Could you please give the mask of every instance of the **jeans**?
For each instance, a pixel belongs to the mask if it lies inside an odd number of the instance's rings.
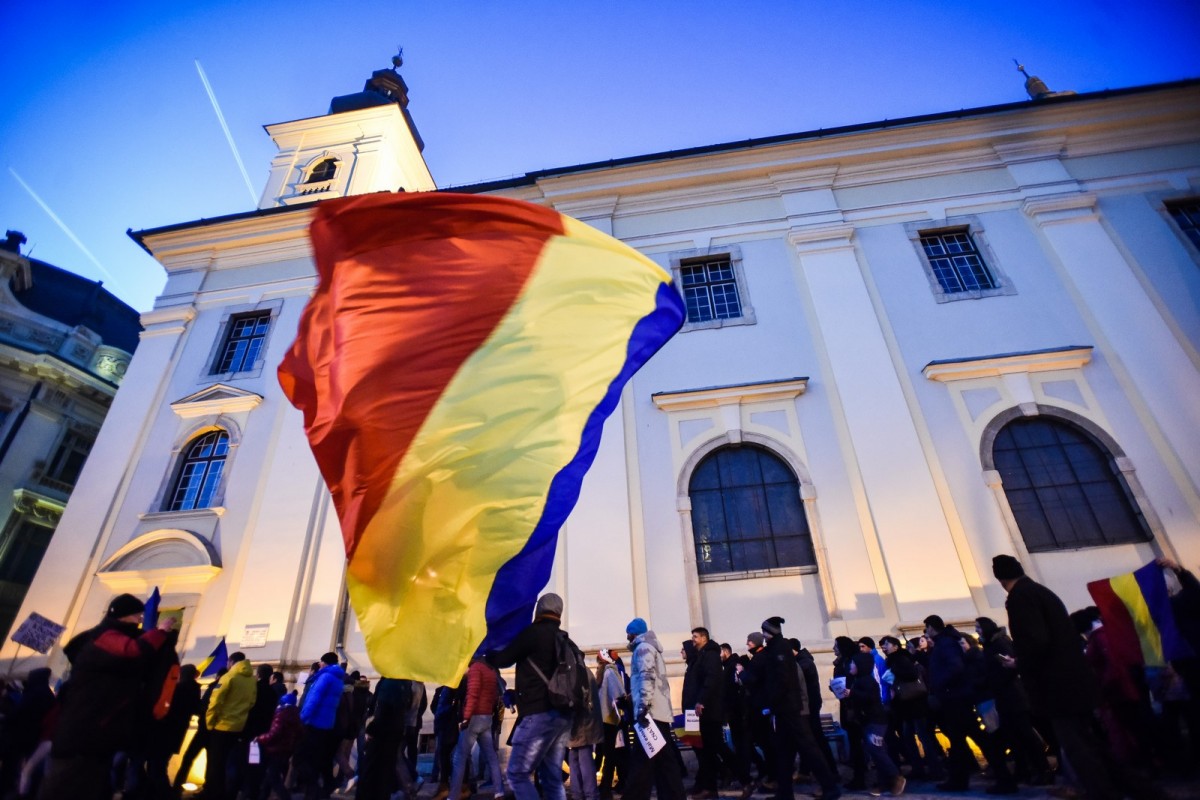
[[[512,735],[507,772],[508,783],[517,800],[539,800],[539,793],[533,782],[532,773],[536,770],[545,800],[566,800],[561,771],[567,740],[571,725],[571,717],[554,710],[529,715],[521,719]]]
[[[477,741],[487,763],[492,778],[494,794],[503,794],[504,791],[498,758],[492,738],[492,714],[479,714],[471,716],[467,726],[461,731],[453,758],[453,774],[450,784],[450,797],[456,800],[459,796],[472,749]]]
[[[570,770],[570,795],[573,800],[598,800],[598,788],[596,780],[596,771],[592,745],[586,745],[581,747],[568,749],[568,763]]]
[[[885,786],[894,781],[899,774],[899,770],[888,754],[885,744],[885,738],[887,731],[887,725],[883,723],[868,723],[863,726],[863,743],[866,752],[875,765],[879,782]]]

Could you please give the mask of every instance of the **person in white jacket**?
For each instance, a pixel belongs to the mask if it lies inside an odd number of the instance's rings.
[[[684,800],[685,792],[678,760],[670,742],[673,714],[662,647],[653,631],[649,630],[646,621],[636,617],[627,627],[627,637],[631,644],[631,697],[635,726],[655,725],[669,744],[657,752],[653,758],[648,757],[640,742],[636,738],[629,754],[629,775],[625,785],[624,800],[648,800],[652,786],[656,788],[659,800]]]

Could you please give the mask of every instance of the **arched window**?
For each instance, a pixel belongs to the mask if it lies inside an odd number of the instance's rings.
[[[1149,529],[1111,455],[1103,445],[1085,430],[1066,421],[1044,416],[1016,418],[1001,429],[993,442],[993,459],[1014,517],[1030,552],[1059,550],[1147,541],[1150,537]]]
[[[194,439],[185,447],[182,461],[170,494],[167,510],[176,511],[211,507],[225,465],[229,442],[228,434],[223,430],[213,430]]]
[[[809,527],[800,497],[798,479],[787,464],[762,447],[744,444],[723,447],[706,456],[695,469],[689,484],[698,573],[702,575],[815,565],[816,561]]]
[[[332,158],[327,158],[317,164],[310,173],[306,183],[316,183],[326,181],[332,179],[336,173],[337,165],[336,159]]]

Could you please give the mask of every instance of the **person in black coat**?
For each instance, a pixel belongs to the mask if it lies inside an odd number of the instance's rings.
[[[1153,787],[1130,778],[1106,753],[1104,743],[1096,734],[1092,723],[1098,700],[1098,691],[1073,624],[1063,603],[1053,591],[1027,577],[1020,563],[1013,556],[1001,555],[993,558],[993,573],[1008,594],[1006,605],[1016,658],[1002,659],[1003,665],[1016,669],[1032,703],[1044,709],[1050,719],[1062,751],[1090,800],[1117,800],[1127,794],[1134,797],[1158,797]]]
[[[925,635],[932,641],[928,669],[929,704],[938,724],[950,743],[947,769],[948,779],[937,787],[942,791],[965,791],[968,787],[971,768],[976,762],[967,742],[968,736],[978,727],[974,706],[974,688],[967,669],[958,631],[944,623],[940,616],[930,615],[925,620]]]
[[[360,800],[389,800],[398,782],[408,799],[415,798],[416,791],[405,761],[399,757],[406,730],[406,721],[412,700],[412,681],[381,678],[376,687],[374,702],[374,715],[366,728],[366,743],[358,770],[359,780],[356,797]]]
[[[847,737],[852,778],[845,788],[851,791],[866,790],[866,756],[863,746],[863,734],[852,704],[846,698],[839,696],[839,716],[841,727],[846,731]],[[849,637],[840,636],[835,638],[833,673],[834,679],[843,679],[848,685],[850,678],[850,666],[854,657],[859,651],[857,643]]]
[[[873,653],[860,651],[852,656],[848,676],[849,701],[863,732],[863,743],[865,751],[875,766],[881,790],[897,796],[903,793],[906,783],[897,766],[888,753],[885,744],[888,715],[882,701],[880,686],[874,677],[875,663]]]
[[[774,778],[776,759],[774,743],[774,731],[771,723],[770,706],[766,683],[766,661],[765,638],[761,632],[756,631],[748,635],[747,642],[749,657],[741,673],[741,681],[745,691],[746,705],[752,748],[760,750],[759,785],[765,789],[775,788]]]
[[[837,763],[821,724],[821,711],[823,704],[822,688],[819,673],[813,656],[801,643],[798,639],[790,638],[789,643],[801,672],[809,704],[808,722],[817,745],[829,766],[832,770],[837,771]]]
[[[780,617],[772,617],[762,622],[762,632],[766,641],[764,680],[771,713],[774,719],[776,759],[776,800],[794,800],[793,773],[797,752],[809,766],[822,788],[822,796],[827,800],[834,800],[842,794],[836,772],[830,770],[815,741],[807,716],[810,712],[808,694],[789,642],[783,637],[781,627],[785,620]]]
[[[924,670],[896,637],[885,636],[880,639],[879,646],[885,657],[887,672],[892,677],[892,699],[889,710],[891,724],[898,733],[901,754],[912,765],[911,780],[944,780],[942,763],[944,754],[928,719],[928,688],[923,676]]]
[[[998,737],[1002,744],[1013,752],[1016,764],[1015,778],[1018,782],[1049,786],[1054,781],[1047,758],[1045,746],[1032,724],[1028,697],[1015,669],[1003,665],[1015,657],[1013,644],[1005,629],[988,617],[979,617],[976,621],[976,630],[982,646],[986,676],[991,693],[995,700],[1000,722]]]
[[[753,793],[754,785],[750,777],[748,767],[739,761],[724,740],[723,729],[725,722],[724,676],[719,645],[711,639],[707,628],[699,627],[692,630],[692,640],[684,642],[685,650],[690,645],[695,654],[688,667],[683,687],[682,706],[684,710],[695,710],[699,718],[701,742],[698,769],[692,791],[692,796],[712,800],[717,797],[718,783],[723,766],[738,778],[743,790],[743,797],[747,798]]]
[[[164,717],[153,724],[147,752],[147,780],[150,797],[154,800],[168,800],[179,796],[172,789],[167,771],[170,759],[181,747],[193,716],[201,709],[201,692],[197,680],[198,670],[194,664],[180,666],[179,679],[174,689],[168,711]]]

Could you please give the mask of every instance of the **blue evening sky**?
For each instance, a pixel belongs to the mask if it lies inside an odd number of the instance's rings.
[[[141,311],[150,308],[165,279],[161,269],[124,232],[252,209],[263,186],[274,147],[261,125],[323,114],[333,96],[358,91],[372,70],[387,67],[397,44],[404,45],[412,114],[426,143],[425,157],[439,186],[459,185],[553,167],[719,142],[1023,100],[1022,80],[1009,59],[1018,57],[1055,90],[1096,91],[1200,76],[1200,2],[1190,1],[992,2],[709,2],[705,0],[452,2],[257,0],[78,2],[4,0],[0,7],[0,66],[7,106],[0,127],[0,225],[24,231],[34,256],[98,280]],[[193,64],[201,60],[254,186],[253,203]],[[82,245],[86,253],[30,195],[31,189]]]

